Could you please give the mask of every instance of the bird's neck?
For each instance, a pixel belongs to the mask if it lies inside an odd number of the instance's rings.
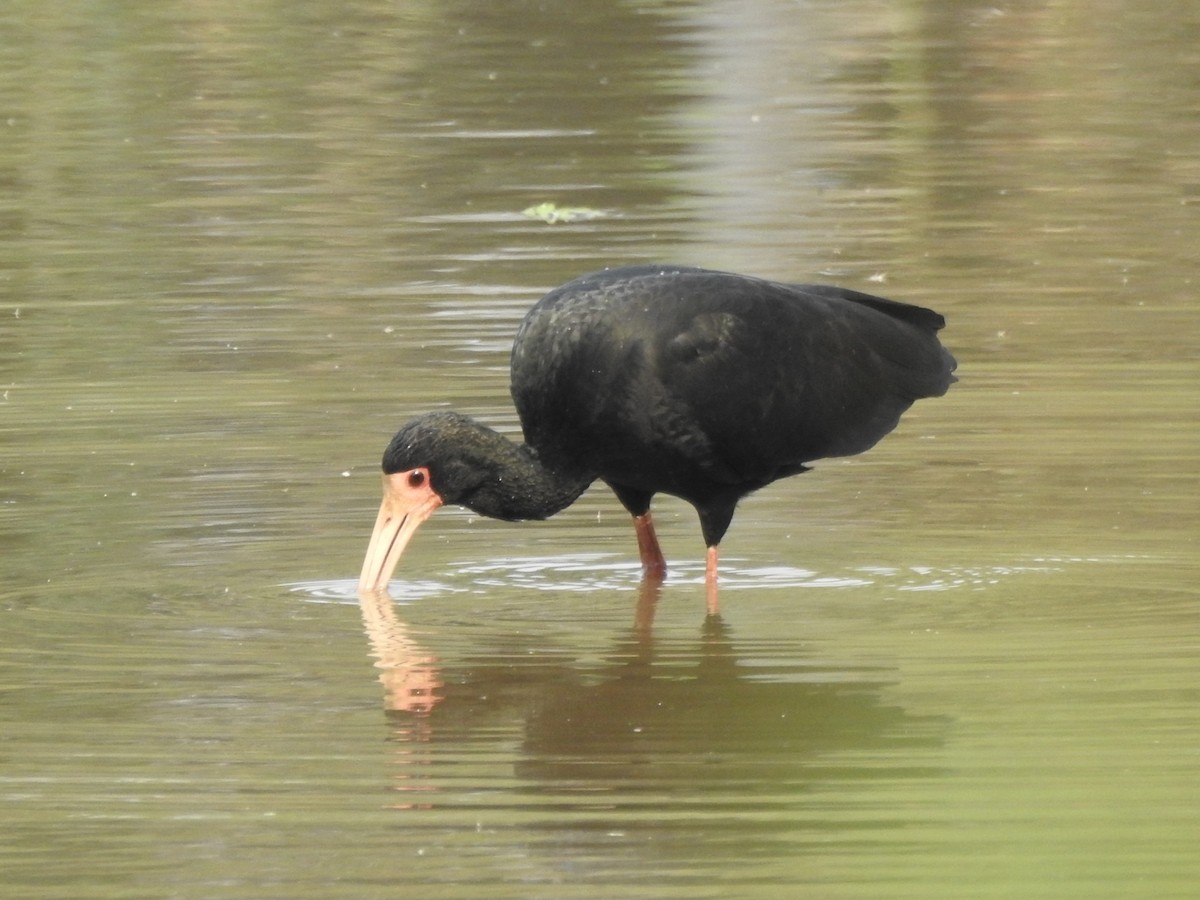
[[[530,446],[514,443],[498,433],[490,432],[487,451],[489,459],[486,476],[457,502],[483,515],[511,521],[548,518],[573,503],[594,480],[594,475],[566,470],[546,464]]]

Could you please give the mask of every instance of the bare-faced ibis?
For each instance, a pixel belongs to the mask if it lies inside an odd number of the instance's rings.
[[[468,417],[451,411],[432,412],[409,421],[392,438],[382,459],[384,496],[361,573],[360,591],[384,589],[416,528],[444,503],[462,505],[482,515],[505,520],[544,519],[566,508],[597,478],[608,484],[633,518],[645,577],[660,581],[666,569],[650,515],[651,499],[659,492],[681,497],[697,509],[706,550],[710,606],[715,602],[718,548],[740,498],[781,478],[804,472],[813,460],[863,453],[891,431],[914,400],[945,394],[957,363],[936,337],[945,319],[931,310],[832,286],[789,284],[698,268],[655,265],[610,269],[583,276],[549,292],[526,315],[517,332],[511,358],[511,391],[526,439],[520,445]]]

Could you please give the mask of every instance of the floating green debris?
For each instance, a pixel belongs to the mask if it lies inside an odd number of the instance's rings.
[[[524,216],[553,224],[557,223],[589,220],[604,216],[603,211],[585,207],[560,207],[551,202],[545,202],[534,206],[530,206],[521,212]]]

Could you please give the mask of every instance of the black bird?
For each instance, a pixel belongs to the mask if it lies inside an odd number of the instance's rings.
[[[384,589],[408,541],[421,523],[442,503],[460,504],[483,515],[506,520],[544,519],[567,507],[597,478],[608,484],[633,517],[645,576],[660,581],[666,568],[649,513],[652,497],[659,492],[681,497],[696,508],[706,546],[710,607],[715,607],[718,547],[741,497],[780,478],[804,472],[812,460],[863,453],[887,434],[916,399],[943,395],[954,379],[955,360],[936,338],[944,317],[930,310],[832,286],[787,284],[699,268],[656,265],[609,269],[585,275],[551,291],[530,310],[518,329],[511,357],[511,390],[526,442],[520,445],[466,416],[450,411],[428,413],[410,421],[393,437],[382,458],[384,497],[363,565],[359,590]]]

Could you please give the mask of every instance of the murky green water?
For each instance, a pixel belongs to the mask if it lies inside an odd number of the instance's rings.
[[[11,897],[373,897],[1188,897],[1200,890],[1200,513],[1200,307],[1200,11],[1190,4],[897,2],[387,4],[12,4],[0,13],[0,891]],[[410,414],[446,403],[515,430],[507,389],[507,347],[522,312],[547,288],[600,265],[657,260],[706,265],[781,278],[835,281],[941,310],[962,381],[944,399],[918,404],[896,433],[864,458],[828,462],[745,502],[725,542],[722,620],[705,623],[701,540],[690,508],[664,499],[657,516],[673,574],[657,599],[640,590],[632,532],[618,504],[598,488],[551,522],[512,526],[443,510],[418,535],[393,584],[397,603],[360,608],[352,590],[378,500],[377,460],[392,429]],[[602,211],[596,219],[551,225],[521,215],[542,201]]]

